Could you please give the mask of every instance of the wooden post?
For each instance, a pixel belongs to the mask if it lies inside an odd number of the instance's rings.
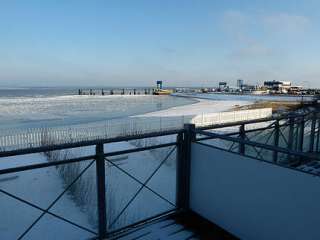
[[[96,168],[97,190],[98,212],[98,227],[99,239],[103,239],[107,237],[107,227],[106,208],[106,199],[105,194],[106,196],[105,181],[105,168],[104,151],[104,147],[102,143],[100,143],[96,145]]]

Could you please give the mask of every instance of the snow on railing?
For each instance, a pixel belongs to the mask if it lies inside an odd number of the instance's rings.
[[[49,145],[53,143],[58,144],[91,140],[141,134],[160,131],[183,129],[184,124],[189,123],[193,123],[198,127],[211,125],[215,124],[236,122],[250,120],[272,117],[272,108],[266,108],[264,109],[247,110],[239,111],[225,112],[205,114],[194,116],[157,117],[132,117],[124,119],[115,119],[104,121],[99,123],[83,125],[75,125],[71,127],[37,128],[22,130],[8,130],[0,133],[0,151],[21,149]]]

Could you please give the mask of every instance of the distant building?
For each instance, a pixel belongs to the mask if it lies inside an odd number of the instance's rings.
[[[287,81],[278,81],[274,80],[272,81],[266,81],[265,80],[264,85],[267,89],[276,93],[288,93],[291,87],[291,82]]]
[[[226,91],[228,89],[227,82],[219,82],[219,90],[222,91]]]
[[[243,89],[242,88],[244,85],[244,80],[240,79],[238,79],[237,82],[237,86],[239,89]]]
[[[303,87],[301,86],[291,86],[288,91],[288,93],[293,94],[301,94],[303,89]]]
[[[157,81],[156,85],[157,83],[157,89],[160,89],[161,90],[163,86],[163,82],[161,81]]]
[[[241,86],[241,90],[245,92],[251,92],[256,90],[258,88],[256,86],[252,85],[245,84]]]

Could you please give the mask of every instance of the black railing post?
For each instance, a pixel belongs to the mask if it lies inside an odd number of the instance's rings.
[[[186,190],[185,181],[186,177],[185,164],[186,153],[185,155],[185,142],[184,140],[185,134],[181,133],[180,132],[177,136],[177,153],[176,180],[176,205],[178,209],[182,209],[186,208],[185,200]]]
[[[291,116],[289,119],[289,127],[288,142],[288,148],[289,150],[293,150],[294,136],[294,132],[295,128],[294,130],[295,124],[295,118]]]
[[[246,125],[242,124],[239,129],[239,138],[243,141],[244,141],[246,137],[245,126]],[[245,144],[242,142],[240,142],[239,145],[239,154],[244,155],[245,153]]]
[[[315,138],[316,131],[317,115],[316,113],[313,113],[312,116],[311,122],[312,120],[311,126],[310,139],[309,152],[314,152]]]
[[[178,146],[177,179],[177,188],[176,192],[177,200],[176,198],[177,203],[177,207],[181,210],[187,210],[189,207],[190,183],[190,178],[191,170],[190,172],[191,156],[191,145],[192,141],[195,141],[195,124],[184,124],[184,134],[179,134],[177,138],[178,142]]]
[[[100,143],[96,145],[96,164],[97,186],[97,190],[98,212],[98,217],[99,239],[103,239],[107,237],[107,229],[106,208],[106,199],[105,178],[105,170],[104,149],[104,144]]]
[[[318,120],[317,135],[316,151],[317,152],[319,152],[320,148],[319,150],[320,144],[320,121],[319,112],[317,115]]]
[[[304,139],[304,137],[305,121],[304,116],[302,116],[300,121],[300,125],[299,130],[300,130],[299,135],[299,140],[298,151],[304,152],[303,151]]]
[[[279,121],[278,119],[275,123],[274,141],[274,145],[275,147],[279,147],[279,143],[280,131],[280,126]],[[273,153],[273,162],[276,163],[278,162],[278,152],[276,149]]]

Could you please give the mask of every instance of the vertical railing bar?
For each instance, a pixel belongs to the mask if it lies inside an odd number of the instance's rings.
[[[315,135],[316,128],[316,124],[317,116],[315,112],[312,116],[311,122],[312,120],[311,126],[310,139],[309,152],[314,152]]]
[[[304,139],[305,122],[305,120],[303,116],[301,118],[300,125],[299,140],[298,150],[302,152],[303,151]]]
[[[277,147],[279,146],[280,129],[279,121],[278,119],[275,123],[275,127],[274,142],[274,146]],[[273,153],[273,162],[276,163],[278,162],[278,152],[276,149]]]
[[[189,208],[190,196],[190,186],[191,166],[191,152],[192,142],[196,141],[195,125],[193,124],[185,124],[184,127],[185,131],[183,149],[184,147],[183,154],[183,158],[182,170],[183,174],[182,175],[182,179],[180,179],[182,185],[183,191],[183,198],[182,207],[186,210],[190,209]]]
[[[105,171],[104,150],[104,145],[101,143],[96,145],[96,167],[97,189],[98,217],[99,239],[102,239],[107,237],[107,226],[106,199],[105,178]]]
[[[245,130],[245,126],[246,125],[242,124],[239,129],[239,137],[241,140],[245,140],[246,136]],[[239,153],[242,155],[246,154],[245,153],[245,144],[241,142],[240,144],[239,142]]]
[[[179,133],[177,136],[177,153],[176,180],[176,205],[178,209],[182,209],[186,208],[185,199],[185,190],[186,192],[185,185],[185,173],[186,175],[185,168],[185,154],[184,139],[185,135],[183,133]]]
[[[317,136],[316,151],[317,152],[319,152],[320,136],[320,119],[318,115],[318,123]]]
[[[289,128],[288,143],[288,148],[289,150],[293,150],[293,145],[294,135],[294,131],[295,119],[292,117],[290,117],[289,120]]]

